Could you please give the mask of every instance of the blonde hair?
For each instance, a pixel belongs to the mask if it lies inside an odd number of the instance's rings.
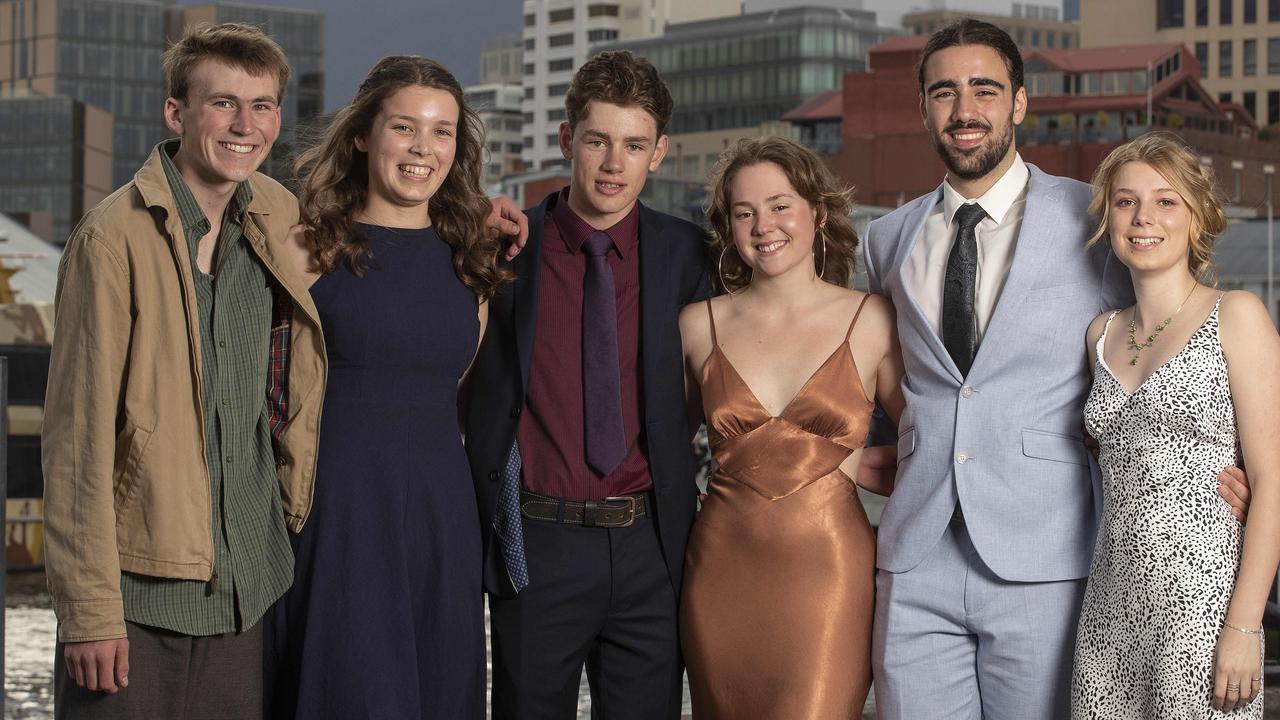
[[[1090,215],[1097,219],[1097,227],[1086,244],[1091,247],[1107,234],[1111,208],[1110,198],[1120,168],[1130,162],[1141,162],[1148,165],[1163,177],[1180,196],[1190,211],[1188,265],[1191,272],[1197,279],[1211,276],[1213,271],[1212,254],[1217,238],[1227,227],[1227,219],[1223,210],[1225,199],[1215,182],[1212,168],[1199,163],[1196,156],[1177,135],[1167,132],[1160,131],[1147,133],[1111,152],[1098,167],[1092,179],[1093,193],[1089,208]]]
[[[750,283],[751,270],[734,249],[731,218],[731,185],[737,173],[744,168],[765,163],[773,163],[785,174],[792,187],[816,212],[825,250],[817,251],[818,240],[815,236],[815,251],[823,253],[817,269],[823,281],[846,287],[852,274],[859,239],[849,216],[852,206],[853,188],[837,180],[825,164],[809,149],[788,139],[775,136],[743,138],[722,154],[713,175],[710,202],[707,213],[712,232],[711,244],[715,258],[719,258],[719,279],[726,291],[735,291]]]

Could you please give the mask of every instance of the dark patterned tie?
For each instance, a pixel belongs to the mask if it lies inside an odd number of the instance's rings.
[[[583,382],[586,458],[589,465],[602,475],[608,475],[621,463],[627,452],[622,420],[615,285],[612,270],[607,261],[607,253],[613,246],[612,239],[603,231],[593,231],[581,246],[587,256],[583,302]]]
[[[944,283],[941,326],[943,343],[963,376],[967,376],[977,351],[977,320],[974,306],[976,291],[977,251],[975,229],[977,225],[987,215],[978,203],[968,203],[961,206],[956,212],[953,220],[958,227],[955,241],[948,256]]]
[[[497,500],[498,510],[494,518],[494,525],[498,535],[499,549],[512,584],[517,593],[529,584],[528,571],[524,545],[520,498],[522,460],[517,442],[513,441],[503,472],[499,495]]]

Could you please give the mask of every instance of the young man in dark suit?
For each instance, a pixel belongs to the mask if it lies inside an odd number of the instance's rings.
[[[678,718],[680,708],[681,672],[676,621],[684,549],[695,511],[695,467],[685,406],[677,311],[710,293],[703,232],[695,225],[644,207],[636,201],[649,174],[658,168],[667,150],[666,127],[673,101],[651,63],[625,52],[603,52],[576,72],[566,99],[567,121],[560,126],[561,153],[573,164],[571,184],[529,210],[530,242],[511,265],[518,279],[492,300],[489,327],[472,373],[466,442],[485,531],[485,588],[490,594],[493,648],[493,715],[495,719],[575,717],[581,668],[586,665],[596,717],[608,720]]]

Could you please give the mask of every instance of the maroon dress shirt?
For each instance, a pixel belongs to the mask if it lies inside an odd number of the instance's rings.
[[[517,437],[523,462],[522,483],[527,491],[572,500],[595,500],[647,491],[653,486],[643,442],[640,385],[640,302],[639,205],[612,227],[605,229],[615,245],[606,257],[614,275],[616,301],[623,428],[629,454],[611,474],[602,477],[587,464],[585,452],[584,400],[582,357],[582,309],[587,256],[582,251],[582,243],[594,229],[569,208],[567,187],[555,201],[544,223],[540,268],[537,323],[527,391]]]

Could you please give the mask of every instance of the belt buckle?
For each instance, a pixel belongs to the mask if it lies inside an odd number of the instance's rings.
[[[633,496],[611,496],[604,498],[604,502],[620,502],[625,503],[625,507],[620,509],[626,513],[626,520],[610,527],[630,527],[634,522],[636,514],[637,498]]]

